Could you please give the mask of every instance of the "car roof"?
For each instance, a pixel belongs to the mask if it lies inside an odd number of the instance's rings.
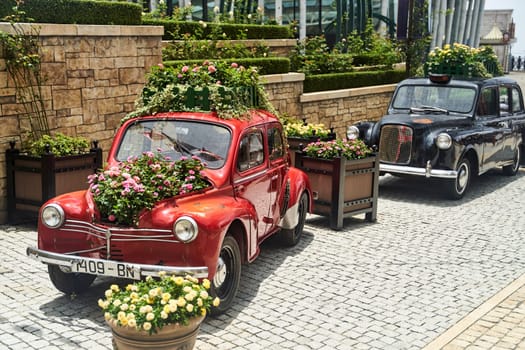
[[[448,85],[470,87],[476,88],[480,88],[484,86],[499,85],[503,84],[518,85],[516,80],[507,77],[501,76],[500,77],[484,78],[453,77],[452,76],[448,83],[436,83],[431,81],[429,77],[415,77],[406,79],[400,82],[398,86],[407,85],[441,85],[445,86]]]

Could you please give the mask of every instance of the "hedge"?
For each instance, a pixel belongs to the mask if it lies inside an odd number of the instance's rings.
[[[389,70],[385,71],[364,71],[360,72],[338,73],[323,74],[306,76],[304,83],[304,92],[312,92],[330,90],[344,89],[387,84],[396,83],[406,78],[406,72],[398,70]]]
[[[234,62],[245,67],[249,67],[253,66],[258,67],[258,71],[260,75],[273,74],[282,74],[290,72],[290,61],[288,58],[280,57],[270,57],[268,58],[235,58],[220,60],[230,63]],[[186,65],[190,66],[202,64],[204,60],[200,59],[201,60],[180,60],[164,61],[163,63],[165,67],[173,66],[177,66]],[[210,59],[210,61],[215,61],[214,59]]]
[[[61,0],[25,0],[19,7],[20,10],[26,12],[26,16],[33,19],[37,23],[76,24],[117,25],[140,25],[142,21],[142,6],[133,3],[121,2],[97,1]],[[14,0],[2,0],[2,2],[11,2],[13,6],[8,6],[7,13],[3,13],[7,7],[4,3],[0,7],[0,19],[13,12]]]
[[[293,33],[288,26],[272,25],[231,24],[204,23],[202,22],[153,19],[143,19],[142,24],[149,25],[164,26],[164,40],[178,40],[182,39],[182,35],[186,33],[191,33],[197,40],[210,39],[209,35],[213,32],[216,27],[220,26],[220,33],[224,33],[227,39],[274,39],[293,38]],[[214,39],[222,39],[220,38],[211,38]],[[202,35],[197,34],[202,33]]]

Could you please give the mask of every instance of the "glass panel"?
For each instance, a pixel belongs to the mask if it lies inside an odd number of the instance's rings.
[[[475,99],[476,91],[472,88],[441,86],[408,85],[400,87],[397,92],[392,105],[395,109],[404,109],[428,107],[440,108],[452,112],[467,113],[472,111]]]

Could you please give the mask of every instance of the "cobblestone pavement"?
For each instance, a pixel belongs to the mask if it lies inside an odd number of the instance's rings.
[[[506,177],[497,172],[486,174],[473,181],[471,190],[462,201],[445,200],[437,183],[384,176],[381,181],[377,223],[369,223],[359,217],[346,220],[342,231],[331,231],[325,217],[308,216],[303,239],[294,248],[283,248],[271,241],[264,243],[258,260],[243,267],[241,288],[233,308],[221,317],[205,319],[194,348],[198,350],[219,349],[422,349],[525,273],[525,215],[525,168],[515,177]],[[71,298],[56,291],[47,277],[46,266],[26,257],[25,247],[36,244],[36,228],[29,226],[0,226],[0,349],[111,349],[111,334],[96,303],[114,279],[98,279],[87,293]],[[523,289],[485,315],[472,329],[460,334],[447,345],[447,349],[465,348],[465,342],[473,342],[479,331],[507,313],[519,310],[523,313],[525,296]],[[524,348],[523,318],[505,325],[517,331],[518,342],[510,349]]]

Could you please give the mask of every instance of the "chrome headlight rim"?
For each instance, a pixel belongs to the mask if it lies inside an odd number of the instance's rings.
[[[197,238],[198,234],[198,226],[196,221],[192,218],[188,216],[183,216],[178,218],[173,225],[173,232],[175,236],[179,240],[184,243],[189,243],[193,241]]]
[[[435,143],[438,148],[442,150],[446,150],[450,148],[452,145],[452,139],[450,135],[446,133],[441,133],[437,135]]]
[[[65,218],[65,213],[62,207],[55,203],[46,205],[41,212],[41,220],[43,224],[47,227],[52,229],[56,229],[60,227],[64,224]],[[55,223],[49,223],[54,219]]]
[[[352,125],[347,127],[346,136],[348,140],[358,139],[360,134],[360,132],[358,128],[356,126]]]

